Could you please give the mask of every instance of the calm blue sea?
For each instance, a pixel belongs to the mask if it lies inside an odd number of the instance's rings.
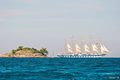
[[[86,58],[78,59],[80,58],[73,59],[75,58],[70,59],[60,58],[25,58],[0,58],[0,80],[120,80],[120,58]]]

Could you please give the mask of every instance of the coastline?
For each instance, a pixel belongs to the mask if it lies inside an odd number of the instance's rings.
[[[42,56],[38,55],[40,56],[36,55],[32,55],[28,56],[24,55],[20,55],[14,56],[16,55],[9,56],[9,53],[6,54],[8,55],[4,54],[0,54],[0,58],[47,58],[47,56],[40,55]],[[36,53],[35,52],[35,54],[36,54]]]
[[[16,58],[36,58],[34,57],[42,58],[46,58],[48,53],[49,52],[45,49],[47,48],[43,48],[39,50],[38,50],[34,48],[32,48],[26,47],[20,46],[16,49],[11,50],[9,53],[6,53],[0,54],[0,58],[9,58],[9,57],[13,58],[11,57]]]

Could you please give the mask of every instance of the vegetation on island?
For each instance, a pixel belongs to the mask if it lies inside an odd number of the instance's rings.
[[[38,57],[43,58],[47,57],[48,53],[47,49],[46,48],[42,48],[38,50],[38,49],[26,47],[20,46],[16,49],[11,50],[9,53],[0,54],[0,57]]]
[[[20,46],[16,49],[14,49],[11,51],[13,55],[17,53],[19,51],[28,51],[34,54],[34,53],[38,53],[43,55],[46,56],[47,56],[48,52],[46,48],[41,48],[40,50],[34,49],[36,48],[32,48]]]

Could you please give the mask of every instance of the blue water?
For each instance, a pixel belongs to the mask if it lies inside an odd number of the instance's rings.
[[[44,59],[38,58],[0,58],[0,80],[120,80],[120,58],[97,58],[75,59],[71,59],[53,58],[42,58]]]

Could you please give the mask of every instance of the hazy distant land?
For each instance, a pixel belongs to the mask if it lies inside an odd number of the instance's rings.
[[[25,47],[21,46],[20,46],[16,49],[11,50],[9,53],[0,54],[0,57],[41,57],[42,58],[47,57],[48,51],[47,52],[46,48],[41,48],[43,49],[38,50],[34,48]]]

